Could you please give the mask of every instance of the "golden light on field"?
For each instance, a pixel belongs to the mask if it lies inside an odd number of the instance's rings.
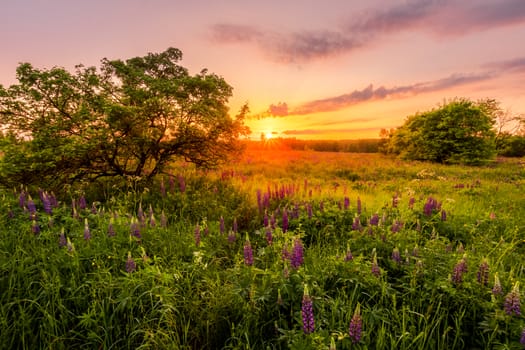
[[[271,131],[267,131],[266,133],[265,131],[265,138],[268,140],[273,138],[273,133]]]

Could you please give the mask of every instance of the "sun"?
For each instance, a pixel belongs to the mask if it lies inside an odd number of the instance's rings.
[[[273,133],[271,131],[267,131],[265,134],[265,138],[268,140],[273,138]]]

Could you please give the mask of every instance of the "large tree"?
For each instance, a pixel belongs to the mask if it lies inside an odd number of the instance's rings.
[[[388,143],[384,148],[390,152],[398,154],[407,159],[446,163],[479,164],[491,158],[495,153],[495,146],[494,142],[495,132],[493,128],[495,121],[495,115],[499,110],[498,104],[493,100],[484,100],[476,102],[466,99],[455,99],[434,110],[409,116],[403,126],[390,132]]]
[[[143,57],[136,57],[124,61],[102,59],[100,69],[78,65],[74,74],[62,68],[37,69],[28,63],[20,64],[17,70],[18,84],[5,88],[0,85],[0,116],[3,127],[1,177],[5,184],[21,183],[28,184],[49,180],[70,182],[79,179],[93,179],[110,176],[138,176],[150,178],[162,171],[172,159],[179,157],[203,167],[214,167],[241,149],[239,139],[249,131],[243,122],[248,107],[243,107],[236,117],[230,116],[227,104],[233,88],[221,77],[203,70],[199,74],[191,75],[179,63],[183,55],[179,49],[169,48],[161,53],[150,53]]]

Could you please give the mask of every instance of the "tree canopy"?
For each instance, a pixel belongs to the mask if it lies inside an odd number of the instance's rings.
[[[407,159],[446,163],[480,164],[491,158],[495,153],[495,132],[493,128],[495,121],[495,115],[499,109],[498,104],[493,100],[485,100],[476,102],[466,99],[455,99],[435,109],[409,116],[402,126],[389,132],[383,131],[383,137],[387,136],[389,140],[381,147],[388,153],[393,153]]]
[[[221,77],[204,70],[193,76],[178,63],[182,58],[182,52],[174,47],[163,52],[122,60],[102,59],[100,68],[77,65],[74,74],[62,68],[38,69],[27,63],[20,64],[17,69],[18,84],[5,88],[0,85],[0,117],[3,127],[2,149],[3,155],[0,165],[1,180],[5,184],[28,184],[46,181],[71,182],[77,180],[116,176],[139,176],[150,178],[164,170],[168,162],[178,157],[202,167],[215,167],[242,149],[239,138],[249,133],[243,119],[248,111],[245,105],[235,117],[230,116],[227,104],[233,88]]]

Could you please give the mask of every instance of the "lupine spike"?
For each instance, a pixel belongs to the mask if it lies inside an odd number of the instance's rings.
[[[309,294],[308,287],[305,285],[303,294],[301,311],[303,326],[303,333],[308,334],[315,332],[315,323],[313,309],[313,302]]]
[[[245,265],[250,266],[252,266],[254,261],[253,260],[253,253],[251,245],[248,234],[246,236],[246,240],[244,246],[244,259]]]
[[[59,247],[63,247],[67,245],[67,240],[65,235],[64,228],[62,228],[59,237]]]
[[[494,285],[492,289],[492,294],[495,295],[501,295],[502,293],[502,288],[497,271],[494,276]]]
[[[520,316],[521,314],[520,294],[519,287],[519,281],[516,281],[513,286],[512,290],[506,295],[504,303],[504,309],[507,315],[513,315]]]
[[[134,260],[131,255],[131,252],[128,251],[128,253],[126,263],[126,271],[127,273],[131,273],[135,271],[136,269],[136,264]]]
[[[362,321],[360,308],[360,304],[358,303],[351,319],[349,327],[349,334],[350,338],[354,344],[360,342],[362,335]]]
[[[84,227],[84,239],[86,240],[90,240],[91,238],[91,233],[89,227],[88,220],[89,219],[85,218]]]
[[[290,261],[292,268],[297,269],[303,264],[304,260],[304,255],[303,257],[304,251],[303,246],[301,240],[297,237],[294,242],[294,244]]]

